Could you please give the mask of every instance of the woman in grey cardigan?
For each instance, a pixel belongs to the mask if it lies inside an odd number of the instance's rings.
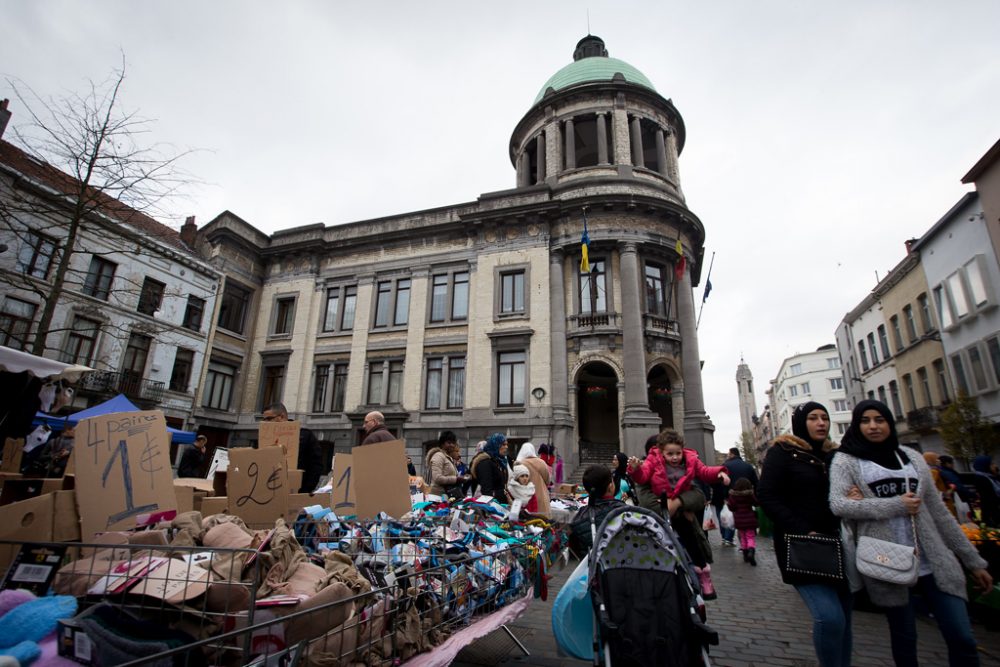
[[[987,564],[964,535],[938,493],[924,459],[915,450],[899,446],[892,412],[881,402],[865,399],[854,408],[851,424],[831,465],[830,478],[830,505],[833,513],[855,523],[855,533],[898,543],[913,544],[915,528],[920,557],[919,579],[913,588],[919,588],[930,604],[948,648],[950,665],[980,665],[966,606],[966,581],[961,565],[970,571],[977,585],[984,590],[992,588],[992,580],[985,568]],[[897,666],[917,665],[915,616],[910,588],[862,576],[864,585],[874,603],[885,608],[889,623],[893,658]]]

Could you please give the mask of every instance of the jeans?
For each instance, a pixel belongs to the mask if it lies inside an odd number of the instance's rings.
[[[821,667],[849,667],[852,649],[851,612],[852,606],[852,597],[848,590],[825,584],[803,584],[794,586],[813,617],[813,644]]]
[[[732,528],[726,528],[720,526],[720,534],[721,538],[724,542],[728,542],[732,543],[736,534],[736,530]]]
[[[740,548],[744,550],[749,549],[755,549],[756,545],[756,529],[739,529]]]
[[[949,666],[978,666],[980,663],[965,600],[943,592],[937,587],[932,574],[920,578],[915,588],[919,588],[929,605],[948,648]],[[885,609],[889,624],[893,658],[897,667],[918,666],[916,622],[912,596],[909,604]]]

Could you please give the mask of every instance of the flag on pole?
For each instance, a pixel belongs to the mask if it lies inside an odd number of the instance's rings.
[[[590,273],[589,252],[589,246],[590,240],[587,225],[586,209],[584,208],[583,212],[584,228],[581,240],[581,256],[580,269],[581,273]]]
[[[703,296],[703,304],[707,299],[712,289],[712,284],[709,277],[706,281],[705,289]]]
[[[679,257],[675,265],[675,279],[679,282],[683,277],[683,275],[686,268],[686,259],[683,254],[683,248],[679,237],[676,242],[675,249]]]

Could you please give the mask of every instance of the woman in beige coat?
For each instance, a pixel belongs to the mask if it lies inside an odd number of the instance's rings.
[[[535,498],[537,506],[533,513],[546,518],[551,518],[550,496],[548,492],[549,474],[549,467],[542,459],[537,456],[533,443],[527,442],[522,445],[518,453],[516,462],[528,468],[530,477],[535,489]]]
[[[457,444],[450,442],[438,447],[431,448],[426,457],[427,482],[430,486],[430,493],[436,495],[457,497],[461,496],[460,484],[469,477],[459,475],[455,461],[459,453]]]

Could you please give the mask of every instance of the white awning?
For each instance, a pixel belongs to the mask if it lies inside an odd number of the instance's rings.
[[[83,374],[95,370],[85,366],[67,364],[0,345],[0,371],[5,371],[13,373],[21,373],[26,371],[37,377],[45,379],[65,379],[71,382],[77,382]]]

